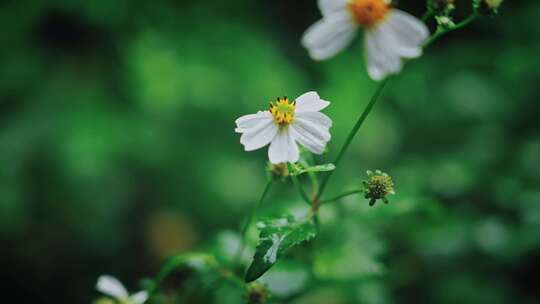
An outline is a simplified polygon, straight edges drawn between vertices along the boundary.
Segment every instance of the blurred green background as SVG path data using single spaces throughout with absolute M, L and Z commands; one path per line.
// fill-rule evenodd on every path
M 321 63 L 311 61 L 298 42 L 304 30 L 320 17 L 315 1 L 135 1 L 8 0 L 0 4 L 0 107 L 0 263 L 2 286 L 23 303 L 88 303 L 99 295 L 94 288 L 97 277 L 105 272 L 117 276 L 134 292 L 140 278 L 154 276 L 166 258 L 176 253 L 209 248 L 236 238 L 234 232 L 264 187 L 266 149 L 246 154 L 233 130 L 236 117 L 264 109 L 275 96 L 296 96 L 313 89 L 333 104 L 325 111 L 334 121 L 328 155 L 332 158 L 376 86 L 366 75 L 360 41 L 334 59 Z M 322 236 L 316 241 L 297 250 L 268 277 L 290 289 L 274 286 L 278 303 L 540 303 L 536 276 L 540 270 L 540 139 L 538 90 L 540 82 L 540 5 L 539 1 L 506 1 L 497 18 L 485 18 L 436 42 L 420 59 L 409 62 L 401 75 L 392 80 L 331 182 L 328 196 L 359 187 L 367 169 L 382 169 L 393 176 L 397 192 L 389 205 L 379 204 L 370 209 L 361 197 L 352 197 L 322 210 Z M 262 213 L 268 214 L 298 208 L 302 204 L 291 186 L 285 183 L 273 189 Z M 221 287 L 184 303 L 242 303 L 235 293 Z M 400 1 L 399 7 L 420 17 L 425 10 L 423 1 Z M 457 0 L 458 16 L 466 15 L 469 3 Z

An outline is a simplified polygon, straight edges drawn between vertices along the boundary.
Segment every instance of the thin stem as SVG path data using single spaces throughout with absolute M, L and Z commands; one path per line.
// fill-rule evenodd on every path
M 273 181 L 269 180 L 266 185 L 260 197 L 258 202 L 252 210 L 245 222 L 242 228 L 241 233 L 241 242 L 238 250 L 235 257 L 233 266 L 239 264 L 239 260 L 240 260 L 245 247 L 246 239 L 245 241 L 247 231 L 253 219 L 253 218 L 260 207 L 262 203 L 266 197 L 272 185 Z
M 300 183 L 297 176 L 291 176 L 291 178 L 300 195 L 305 202 L 310 205 L 311 205 L 312 202 Z
M 317 178 L 317 174 L 314 172 L 307 172 L 308 176 L 311 182 L 311 186 L 312 186 L 311 192 L 312 196 L 316 195 L 317 191 L 318 193 L 319 183 Z M 309 167 L 309 163 L 303 159 L 301 157 L 300 162 L 300 164 L 305 167 Z
M 357 133 L 370 113 L 376 103 L 389 79 L 387 78 L 381 82 L 372 96 L 370 101 L 357 121 L 352 130 L 351 130 L 334 163 L 337 167 Z M 478 17 L 478 13 L 474 10 L 473 14 L 468 17 L 450 29 L 436 31 L 431 37 L 427 39 L 423 46 L 426 47 L 443 35 L 451 31 L 462 28 L 474 21 Z M 330 172 L 323 178 L 316 196 L 314 197 L 314 201 L 318 201 L 322 195 L 331 177 L 336 170 Z M 429 10 L 424 16 L 425 18 L 429 18 L 430 14 Z
M 360 189 L 361 190 L 353 190 L 345 192 L 335 197 L 325 200 L 321 201 L 321 204 L 325 204 L 333 202 L 350 195 L 361 193 L 364 193 L 364 190 Z
M 388 78 L 387 78 L 381 82 L 372 96 L 370 101 L 358 119 L 356 123 L 353 127 L 345 141 L 334 162 L 337 167 L 350 145 L 355 136 L 363 124 L 373 108 L 381 94 L 384 88 L 388 81 Z M 335 170 L 329 172 L 323 179 L 319 188 L 319 190 L 315 198 L 316 201 L 321 197 L 332 175 Z
M 422 47 L 426 47 L 442 36 L 449 32 L 460 29 L 466 26 L 472 22 L 478 17 L 478 14 L 479 13 L 475 12 L 468 17 L 451 28 L 439 30 L 439 29 L 429 38 L 426 41 Z

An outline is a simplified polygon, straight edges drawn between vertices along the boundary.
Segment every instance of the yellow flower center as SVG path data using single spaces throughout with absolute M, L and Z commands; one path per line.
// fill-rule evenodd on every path
M 390 7 L 385 0 L 349 0 L 348 7 L 357 23 L 362 26 L 368 28 L 376 24 L 384 19 L 387 15 L 390 9 Z
M 294 120 L 295 104 L 294 102 L 289 102 L 288 97 L 278 97 L 276 101 L 270 103 L 270 110 L 269 110 L 273 117 L 276 123 L 282 125 L 286 125 L 290 124 Z

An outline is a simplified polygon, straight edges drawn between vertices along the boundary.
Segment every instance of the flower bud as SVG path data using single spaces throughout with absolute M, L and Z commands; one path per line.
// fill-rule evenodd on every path
M 246 294 L 245 296 L 248 303 L 249 304 L 262 304 L 266 303 L 270 296 L 270 293 L 266 285 L 261 283 L 256 282 L 248 285 L 246 290 Z
M 454 27 L 455 25 L 451 17 L 447 16 L 436 16 L 435 19 L 437 23 L 440 27 L 448 29 Z
M 440 15 L 449 15 L 449 13 L 455 9 L 455 0 L 429 0 L 428 3 L 428 10 L 437 16 Z
M 273 179 L 284 179 L 290 175 L 288 168 L 286 163 L 273 164 L 269 162 L 266 169 L 270 178 Z
M 366 199 L 370 199 L 369 205 L 372 206 L 376 203 L 377 200 L 383 200 L 383 202 L 387 204 L 388 200 L 386 196 L 391 194 L 395 194 L 393 181 L 389 175 L 379 170 L 377 170 L 374 172 L 367 170 L 368 180 L 364 181 L 363 182 L 365 197 Z
M 473 5 L 477 12 L 483 15 L 493 15 L 498 13 L 498 10 L 501 5 L 503 1 L 504 0 L 473 0 Z
M 500 6 L 502 4 L 503 0 L 483 0 L 484 4 L 488 10 L 494 11 L 496 12 Z

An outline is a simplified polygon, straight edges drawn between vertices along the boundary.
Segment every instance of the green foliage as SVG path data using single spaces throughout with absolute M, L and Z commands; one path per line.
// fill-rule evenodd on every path
M 288 250 L 297 245 L 315 237 L 317 233 L 313 220 L 310 218 L 298 220 L 289 215 L 289 216 L 261 220 L 257 223 L 257 227 L 260 231 L 259 240 L 252 263 L 249 267 L 245 276 L 246 282 L 251 282 L 257 279 L 272 267 Z

